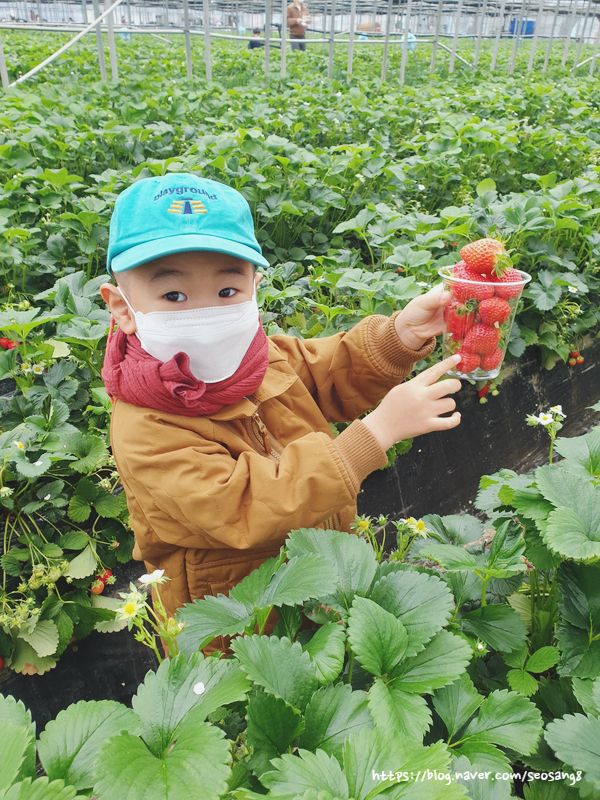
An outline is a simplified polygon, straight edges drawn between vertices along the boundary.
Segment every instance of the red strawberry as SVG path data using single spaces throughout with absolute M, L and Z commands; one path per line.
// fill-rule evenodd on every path
M 490 238 L 484 238 L 464 246 L 459 252 L 462 260 L 466 263 L 468 269 L 476 273 L 484 274 L 489 276 L 502 273 L 506 267 L 505 260 L 497 257 L 505 253 L 503 244 L 498 240 Z
M 487 355 L 492 353 L 496 350 L 499 339 L 499 332 L 496 328 L 490 327 L 480 324 L 476 324 L 467 334 L 464 341 L 463 346 L 465 350 L 482 355 Z
M 482 369 L 487 370 L 492 370 L 497 368 L 502 362 L 504 355 L 503 349 L 497 348 L 496 350 L 489 354 L 482 356 L 481 365 Z
M 577 365 L 577 361 L 576 358 L 569 358 L 568 361 L 569 366 L 573 366 L 572 367 Z
M 479 317 L 484 324 L 492 326 L 497 322 L 501 324 L 507 319 L 511 312 L 509 304 L 504 300 L 498 297 L 491 298 L 482 300 L 479 306 Z
M 112 570 L 108 569 L 106 569 L 102 575 L 103 576 L 99 576 L 99 579 L 106 583 L 108 579 L 113 575 Z
M 457 340 L 462 340 L 475 322 L 475 315 L 473 309 L 467 304 L 461 304 L 452 302 L 445 308 L 444 315 L 447 329 L 453 336 Z
M 465 282 L 451 281 L 451 291 L 457 301 L 466 302 L 470 300 L 475 300 L 479 301 L 494 296 L 494 286 L 487 285 L 487 279 L 478 274 L 472 272 L 467 269 L 462 261 L 454 266 L 452 276 L 454 278 L 470 282 Z
M 94 594 L 99 595 L 104 591 L 105 585 L 103 581 L 97 578 L 92 584 L 90 590 Z
M 585 360 L 583 356 L 579 355 L 576 359 L 576 363 L 579 365 L 583 364 Z
M 495 292 L 496 296 L 502 298 L 507 299 L 519 297 L 523 288 L 522 278 L 517 269 L 509 268 L 502 275 L 493 279 L 497 283 L 506 283 L 506 286 L 495 286 Z M 517 285 L 514 281 L 518 281 L 521 282 Z
M 457 366 L 457 370 L 462 373 L 468 373 L 472 372 L 480 366 L 480 356 L 471 352 L 467 352 L 461 349 L 458 353 L 461 357 L 461 360 Z

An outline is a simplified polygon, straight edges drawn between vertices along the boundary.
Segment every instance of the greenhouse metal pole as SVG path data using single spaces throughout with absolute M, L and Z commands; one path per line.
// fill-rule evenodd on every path
M 458 39 L 458 33 L 461 19 L 462 7 L 463 0 L 459 0 L 457 8 L 456 16 L 455 21 L 455 28 L 452 41 L 452 49 L 450 57 L 449 66 L 449 74 L 452 74 L 454 72 L 454 68 L 456 56 L 456 52 Z
M 351 0 L 350 25 L 350 36 L 348 50 L 348 57 L 347 76 L 350 77 L 352 73 L 353 59 L 354 37 L 356 17 L 356 8 L 357 0 Z
M 591 78 L 594 73 L 595 65 L 598 55 L 598 51 L 600 50 L 600 18 L 596 35 L 592 46 L 593 48 L 592 55 L 588 57 L 579 63 L 574 65 L 571 70 L 572 72 L 590 62 L 589 75 Z
M 557 21 L 559 18 L 560 6 L 561 0 L 557 0 L 557 5 L 555 10 L 551 32 L 547 45 L 545 55 L 544 62 L 542 70 L 542 74 L 545 74 L 547 70 L 551 51 L 554 38 Z
M 81 0 L 82 14 L 83 23 L 84 25 L 88 23 L 87 12 L 87 4 L 86 0 Z
M 501 33 L 504 26 L 504 15 L 506 3 L 506 0 L 502 0 L 499 15 L 500 18 L 499 25 L 494 44 L 494 48 L 492 58 L 490 69 L 493 70 L 497 67 L 496 66 L 498 52 Z
M 331 0 L 331 20 L 329 42 L 328 71 L 328 78 L 332 79 L 333 75 L 334 53 L 335 20 L 335 10 L 336 0 Z
M 203 0 L 203 16 L 204 38 L 204 50 L 205 72 L 207 82 L 211 82 L 212 78 L 211 59 L 210 24 L 210 13 L 209 0 Z
M 477 68 L 480 54 L 481 41 L 484 34 L 484 27 L 488 0 L 484 0 L 483 7 L 478 19 L 478 24 L 476 27 L 476 40 L 473 64 L 474 68 Z
M 114 30 L 113 10 L 106 16 L 107 34 L 109 50 L 111 74 L 111 79 L 113 83 L 118 82 L 118 74 L 117 55 Z M 105 10 L 111 7 L 111 0 L 104 0 Z
M 271 39 L 272 17 L 272 0 L 266 0 L 265 25 L 265 45 L 264 49 L 265 51 L 264 68 L 265 76 L 268 78 L 270 70 L 270 47 Z
M 596 59 L 597 59 L 598 52 L 600 49 L 600 18 L 596 35 L 595 40 L 593 47 L 593 51 L 590 62 L 589 76 L 592 77 L 594 73 Z
M 441 27 L 442 13 L 442 1 L 444 0 L 439 0 L 438 9 L 436 18 L 435 31 L 435 38 L 433 43 L 431 59 L 430 64 L 430 72 L 433 72 L 435 70 L 436 62 L 436 57 L 437 49 Z
M 0 80 L 2 84 L 2 87 L 6 89 L 9 85 L 9 81 L 4 52 L 3 47 L 2 41 L 0 38 Z
M 511 56 L 508 67 L 508 74 L 512 76 L 514 73 L 517 52 L 520 42 L 526 18 L 527 2 L 524 7 L 522 7 L 520 16 L 513 17 L 516 23 L 516 32 L 513 28 L 513 36 L 514 38 Z
M 586 8 L 583 20 L 583 23 L 580 36 L 580 41 L 578 45 L 574 59 L 575 64 L 580 61 L 584 43 L 585 33 L 587 27 L 588 17 L 590 13 L 592 5 L 592 0 L 588 0 L 587 8 Z
M 107 81 L 107 76 L 105 59 L 101 25 L 97 23 L 95 27 L 96 31 L 97 48 L 98 54 L 98 59 L 102 83 Z M 94 18 L 97 19 L 101 16 L 100 11 L 99 0 L 92 0 Z
M 183 0 L 184 27 L 185 47 L 186 69 L 186 73 L 189 81 L 193 75 L 192 64 L 192 51 L 189 18 L 189 0 Z
M 408 33 L 411 13 L 412 11 L 412 0 L 408 0 L 406 10 L 406 29 L 403 41 L 402 42 L 402 52 L 400 70 L 400 84 L 403 85 L 405 80 L 405 74 L 408 55 Z
M 565 69 L 564 68 L 566 64 L 570 47 L 571 38 L 571 34 L 573 18 L 576 12 L 571 12 L 567 17 L 567 28 L 566 32 L 565 39 L 561 61 L 561 68 Z M 571 0 L 571 8 L 573 5 L 573 0 Z M 576 8 L 576 2 L 575 4 L 575 10 Z
M 392 0 L 388 0 L 386 17 L 385 22 L 385 33 L 384 46 L 382 60 L 381 80 L 384 81 L 386 80 L 388 60 L 389 43 L 392 8 Z
M 529 72 L 532 70 L 533 66 L 534 58 L 537 46 L 537 42 L 539 37 L 539 30 L 543 9 L 544 4 L 544 0 L 540 0 L 535 22 L 535 27 L 534 36 L 533 40 L 531 44 L 531 48 L 526 71 Z
M 281 27 L 280 40 L 281 44 L 280 65 L 280 74 L 282 78 L 286 76 L 286 57 L 287 35 L 287 0 L 282 0 L 281 7 Z

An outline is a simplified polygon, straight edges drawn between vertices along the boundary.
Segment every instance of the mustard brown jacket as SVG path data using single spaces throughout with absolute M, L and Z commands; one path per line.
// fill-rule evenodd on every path
M 356 497 L 366 476 L 387 463 L 386 453 L 358 416 L 375 407 L 385 394 L 409 374 L 415 361 L 428 355 L 436 345 L 434 337 L 417 352 L 403 347 L 393 326 L 398 310 L 389 317 L 371 314 L 349 330 L 325 337 L 304 340 L 284 334 L 269 337 L 269 364 L 261 385 L 253 395 L 208 416 L 189 417 L 152 409 L 152 398 L 144 408 L 114 398 L 110 424 L 110 443 L 126 496 L 135 542 L 133 558 L 144 561 L 148 571 L 163 569 L 170 580 L 161 587 L 161 596 L 170 615 L 186 602 L 211 594 L 225 593 L 271 555 L 276 555 L 291 529 L 310 527 L 347 531 L 356 514 Z M 335 437 L 332 422 L 352 422 Z

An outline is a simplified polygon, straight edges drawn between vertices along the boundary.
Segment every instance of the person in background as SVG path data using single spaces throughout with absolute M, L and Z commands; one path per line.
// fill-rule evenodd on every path
M 257 48 L 264 47 L 264 40 L 260 39 L 261 29 L 257 27 L 252 29 L 252 37 L 248 44 L 248 49 L 253 49 Z
M 265 47 L 265 40 L 260 38 L 262 32 L 260 28 L 257 27 L 252 30 L 253 35 L 248 44 L 248 49 L 252 49 Z M 270 43 L 270 47 L 274 49 L 280 49 L 280 45 L 272 41 Z
M 305 39 L 305 32 L 310 19 L 308 6 L 301 0 L 294 0 L 287 8 L 287 23 L 289 30 L 291 41 L 292 49 L 306 50 Z

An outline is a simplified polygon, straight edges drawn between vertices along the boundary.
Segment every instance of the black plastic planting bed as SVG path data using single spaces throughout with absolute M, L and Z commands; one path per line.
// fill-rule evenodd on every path
M 600 339 L 584 350 L 585 363 L 577 368 L 560 363 L 550 371 L 540 368 L 539 355 L 534 352 L 529 358 L 521 358 L 511 374 L 500 384 L 498 397 L 490 397 L 486 404 L 480 404 L 476 387 L 464 381 L 462 390 L 456 396 L 458 409 L 462 415 L 461 425 L 451 431 L 426 435 L 415 439 L 411 451 L 398 459 L 393 467 L 371 473 L 363 483 L 358 500 L 359 513 L 373 515 L 386 514 L 393 518 L 412 516 L 418 518 L 428 513 L 449 514 L 467 510 L 477 491 L 480 477 L 503 468 L 525 471 L 546 461 L 549 439 L 542 429 L 526 426 L 525 416 L 561 404 L 567 417 L 558 436 L 575 436 L 583 433 L 600 420 L 600 414 L 589 409 L 600 397 Z

